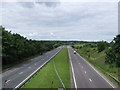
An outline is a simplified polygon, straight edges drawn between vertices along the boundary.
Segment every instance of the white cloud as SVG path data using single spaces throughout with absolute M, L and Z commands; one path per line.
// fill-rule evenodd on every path
M 72 39 L 81 40 L 106 40 L 110 41 L 117 33 L 117 18 L 118 20 L 117 13 L 118 15 L 117 8 L 117 3 L 106 2 L 102 3 L 95 2 L 93 3 L 89 2 L 81 3 L 80 2 L 76 3 L 75 2 L 69 3 L 64 2 L 60 3 L 55 3 L 57 2 L 51 3 L 17 3 L 13 2 L 15 3 L 4 3 L 3 6 L 2 11 L 3 21 L 3 25 L 7 28 L 12 30 L 12 32 L 16 32 L 21 34 L 29 38 L 34 39 L 38 39 L 42 40 L 51 39 L 64 40 L 62 39 L 69 40 L 67 39 L 72 40 Z

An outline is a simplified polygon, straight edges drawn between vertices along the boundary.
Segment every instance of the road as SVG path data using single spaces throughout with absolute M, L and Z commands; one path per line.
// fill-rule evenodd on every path
M 113 88 L 110 83 L 106 80 L 105 79 L 105 78 L 101 76 L 98 72 L 99 71 L 97 71 L 85 60 L 81 57 L 78 53 L 74 54 L 74 50 L 70 47 L 68 47 L 68 50 L 71 61 L 71 67 L 73 70 L 72 69 L 73 75 L 73 79 L 75 84 L 75 88 Z
M 48 60 L 54 55 L 62 49 L 62 47 L 60 47 L 56 49 L 48 52 L 42 55 L 32 59 L 28 61 L 26 61 L 26 62 L 16 66 L 10 70 L 6 71 L 7 72 L 2 73 L 2 87 L 5 88 L 14 88 L 25 79 L 32 73 L 37 69 Z M 5 81 L 6 79 L 6 83 Z

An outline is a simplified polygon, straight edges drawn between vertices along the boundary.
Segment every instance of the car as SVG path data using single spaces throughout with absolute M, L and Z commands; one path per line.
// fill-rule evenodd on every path
M 74 51 L 74 54 L 76 54 L 76 51 Z

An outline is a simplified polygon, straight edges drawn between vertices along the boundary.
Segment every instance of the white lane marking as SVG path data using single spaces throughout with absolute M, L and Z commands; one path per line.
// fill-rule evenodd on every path
M 31 67 L 27 67 L 30 69 L 31 69 Z
M 21 74 L 23 74 L 23 72 L 18 73 Z
M 10 82 L 10 80 L 8 80 L 4 83 L 6 83 Z
M 85 73 L 86 75 L 86 70 Z
M 89 78 L 89 81 L 92 82 L 91 78 Z
M 69 57 L 71 65 L 73 76 L 73 78 L 76 90 L 77 90 L 77 86 L 75 76 L 73 67 L 71 58 L 70 53 L 68 48 Z
M 62 48 L 59 50 L 51 57 L 39 67 L 32 73 L 21 82 L 12 90 L 16 90 L 16 88 L 18 88 L 24 83 L 31 77 L 39 70 L 48 62 L 60 52 Z
M 83 66 L 82 67 L 83 69 Z
M 112 85 L 112 84 L 104 77 L 96 70 L 93 66 L 82 57 L 77 53 L 89 66 L 98 73 L 98 75 L 102 77 L 110 86 L 112 86 L 112 88 L 116 88 L 113 86 Z
M 80 64 L 80 63 L 79 62 L 79 64 Z

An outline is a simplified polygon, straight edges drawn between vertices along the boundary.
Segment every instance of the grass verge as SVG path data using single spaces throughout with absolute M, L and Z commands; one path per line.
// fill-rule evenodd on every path
M 54 60 L 56 67 L 57 70 L 59 75 L 63 82 L 66 88 L 70 88 L 70 72 L 69 61 L 67 49 L 66 47 L 64 48 L 48 63 L 38 72 L 21 87 L 22 89 L 27 88 L 62 88 L 62 83 L 61 85 L 60 81 L 57 76 L 54 69 L 53 60 Z

